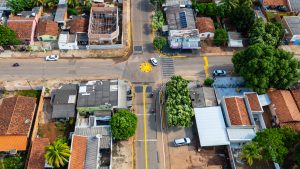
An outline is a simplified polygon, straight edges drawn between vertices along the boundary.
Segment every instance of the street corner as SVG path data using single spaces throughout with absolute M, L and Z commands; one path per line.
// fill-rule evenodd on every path
M 144 62 L 140 64 L 140 71 L 146 73 L 151 72 L 153 68 L 151 64 L 147 62 Z

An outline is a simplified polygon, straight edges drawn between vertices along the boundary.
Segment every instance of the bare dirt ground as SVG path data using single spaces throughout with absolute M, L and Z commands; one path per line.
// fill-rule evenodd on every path
M 112 169 L 128 169 L 132 168 L 132 141 L 130 138 L 128 141 L 124 141 L 118 142 L 113 144 L 112 155 Z
M 40 137 L 47 138 L 49 138 L 50 142 L 52 142 L 57 138 L 61 136 L 64 136 L 64 131 L 61 131 L 56 127 L 55 122 L 50 122 L 46 124 L 41 124 L 39 127 L 39 133 Z

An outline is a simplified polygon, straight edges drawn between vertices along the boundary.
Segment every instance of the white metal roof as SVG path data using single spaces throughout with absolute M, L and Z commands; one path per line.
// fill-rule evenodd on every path
M 263 95 L 258 95 L 258 96 L 261 106 L 266 106 L 271 104 L 271 102 L 269 96 L 266 94 L 261 94 Z
M 196 123 L 201 147 L 206 146 L 207 146 L 229 145 L 230 143 L 227 135 L 225 123 L 220 105 L 215 107 L 194 108 Z
M 245 142 L 250 141 L 256 136 L 256 132 L 255 132 L 254 128 L 227 128 L 228 137 L 231 143 L 232 142 Z

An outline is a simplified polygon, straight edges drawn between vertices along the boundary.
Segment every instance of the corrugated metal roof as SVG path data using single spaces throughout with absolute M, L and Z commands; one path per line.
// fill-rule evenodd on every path
M 89 137 L 88 140 L 86 152 L 85 163 L 85 169 L 97 169 L 99 157 L 99 143 L 100 139 L 98 137 L 94 136 L 95 137 Z
M 221 108 L 222 107 L 218 106 L 214 107 L 194 108 L 196 123 L 201 147 L 206 146 L 230 145 L 230 143 L 227 136 L 225 123 L 224 120 Z
M 256 136 L 256 132 L 255 132 L 254 128 L 227 128 L 228 137 L 231 143 L 232 142 L 245 142 L 250 141 Z

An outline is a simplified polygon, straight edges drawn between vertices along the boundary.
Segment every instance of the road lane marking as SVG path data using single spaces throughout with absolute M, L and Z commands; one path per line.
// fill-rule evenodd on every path
M 135 142 L 145 142 L 143 141 L 152 142 L 156 142 L 158 140 L 156 139 L 149 139 L 147 140 L 135 140 Z
M 206 78 L 210 77 L 209 76 L 208 67 L 209 66 L 207 56 L 204 55 L 203 58 L 205 64 L 204 65 L 204 69 Z
M 146 118 L 146 91 L 147 85 L 143 85 L 143 102 L 144 118 L 144 144 L 145 160 L 145 169 L 148 169 L 148 154 L 147 143 L 146 138 L 147 140 L 147 134 L 146 123 L 147 125 Z
M 161 126 L 160 124 L 161 130 L 161 135 L 162 139 L 161 139 L 163 147 L 163 156 L 164 164 L 163 162 L 164 166 L 164 169 L 166 169 L 166 163 L 165 154 L 164 139 L 163 134 L 164 136 L 163 131 L 164 117 L 162 105 L 163 105 L 163 101 L 162 98 L 163 100 L 162 95 L 163 97 L 162 87 L 159 93 L 160 110 Z

